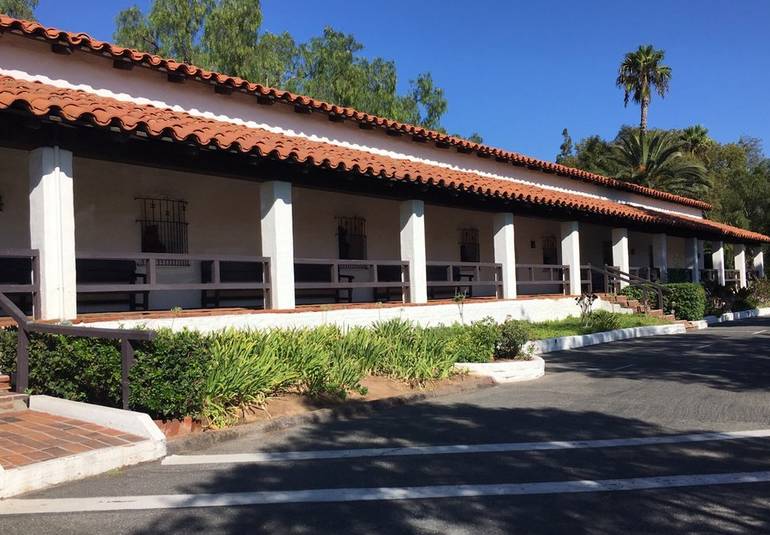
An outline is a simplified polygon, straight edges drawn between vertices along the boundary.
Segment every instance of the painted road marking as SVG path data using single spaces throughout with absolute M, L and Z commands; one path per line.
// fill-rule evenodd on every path
M 761 331 L 757 331 L 751 334 L 755 335 L 761 334 L 767 331 L 765 330 L 759 330 Z
M 472 444 L 383 448 L 373 448 L 280 452 L 266 452 L 204 455 L 171 455 L 162 460 L 163 465 L 233 464 L 244 463 L 263 463 L 293 461 L 405 456 L 510 452 L 625 447 L 732 440 L 750 438 L 770 438 L 770 429 L 723 432 L 713 432 L 694 434 L 591 440 L 538 442 L 510 443 Z
M 415 487 L 384 487 L 245 492 L 210 494 L 185 494 L 44 499 L 11 499 L 0 501 L 0 515 L 113 511 L 263 505 L 276 504 L 410 500 L 469 497 L 535 495 L 628 491 L 737 484 L 764 483 L 770 482 L 770 471 L 648 477 L 618 479 L 499 484 L 446 485 Z
M 629 368 L 634 366 L 633 364 L 629 364 L 629 365 L 622 366 L 611 370 L 612 371 L 617 371 Z

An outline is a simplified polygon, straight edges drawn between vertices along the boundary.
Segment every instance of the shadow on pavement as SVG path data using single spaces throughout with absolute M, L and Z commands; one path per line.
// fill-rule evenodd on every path
M 351 534 L 392 533 L 575 533 L 770 532 L 767 510 L 770 485 L 757 486 L 582 494 L 368 502 L 275 505 L 168 510 L 152 513 L 153 521 L 133 532 L 140 534 L 173 533 L 318 533 Z M 684 452 L 673 446 L 658 446 L 635 452 L 624 448 L 500 454 L 409 457 L 245 465 L 200 470 L 207 475 L 197 482 L 176 486 L 175 493 L 206 493 L 360 487 L 553 481 L 759 470 L 767 469 L 766 442 L 748 440 L 735 447 L 696 446 Z M 351 448 L 363 445 L 442 444 L 554 440 L 554 430 L 569 440 L 664 435 L 663 429 L 645 422 L 601 413 L 550 409 L 488 408 L 467 404 L 421 404 L 383 413 L 374 417 L 307 426 L 294 435 L 289 448 L 293 450 Z

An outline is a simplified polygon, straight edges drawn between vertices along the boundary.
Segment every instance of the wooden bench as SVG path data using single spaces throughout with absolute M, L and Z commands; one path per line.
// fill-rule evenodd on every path
M 461 282 L 472 282 L 475 275 L 468 273 L 463 273 L 459 267 L 452 267 L 452 276 L 453 282 L 457 282 L 457 286 L 431 286 L 431 282 L 449 282 L 447 267 L 439 265 L 429 265 L 426 269 L 428 292 L 429 299 L 437 299 L 437 294 L 441 294 L 439 298 L 452 298 L 464 288 L 466 291 L 466 296 L 471 297 L 473 288 L 472 285 L 463 286 Z
M 332 283 L 331 266 L 324 264 L 307 264 L 297 263 L 294 267 L 294 273 L 295 283 Z M 352 303 L 352 288 L 309 288 L 305 289 L 296 289 L 296 296 L 311 299 L 321 299 L 332 298 L 336 304 L 341 302 Z M 339 274 L 339 281 L 349 283 L 354 279 L 354 275 Z
M 32 284 L 32 260 L 28 258 L 2 258 L 0 261 L 0 286 L 5 285 L 28 285 Z M 24 313 L 29 315 L 32 313 L 33 297 L 31 292 L 17 293 L 10 293 L 5 293 Z
M 106 285 L 121 285 L 142 283 L 146 282 L 146 275 L 136 272 L 136 261 L 130 260 L 95 259 L 76 259 L 76 280 L 78 286 L 91 284 Z M 78 305 L 127 305 L 131 311 L 149 309 L 149 290 L 126 291 L 84 292 L 82 288 L 77 295 Z
M 264 279 L 263 264 L 259 262 L 237 261 L 220 261 L 220 283 L 262 283 Z M 201 308 L 219 307 L 222 301 L 262 300 L 264 305 L 264 291 L 260 289 L 203 289 L 201 293 Z M 201 265 L 201 282 L 208 283 L 213 282 L 213 261 L 203 261 Z

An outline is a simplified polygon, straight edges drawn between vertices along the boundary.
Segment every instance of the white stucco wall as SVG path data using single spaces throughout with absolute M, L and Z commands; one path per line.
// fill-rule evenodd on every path
M 215 94 L 211 84 L 188 81 L 182 84 L 169 84 L 164 73 L 138 67 L 125 71 L 112 68 L 110 60 L 77 50 L 70 57 L 50 53 L 50 45 L 6 33 L 0 45 L 0 73 L 23 79 L 36 80 L 63 87 L 76 88 L 123 100 L 173 108 L 190 113 L 341 145 L 398 158 L 405 158 L 455 169 L 473 171 L 486 176 L 535 184 L 549 188 L 643 206 L 652 209 L 699 217 L 703 215 L 699 209 L 567 178 L 521 168 L 472 155 L 460 154 L 451 149 L 438 149 L 434 145 L 414 143 L 407 137 L 391 137 L 378 129 L 367 131 L 350 122 L 332 123 L 322 114 L 295 114 L 291 106 L 280 104 L 266 106 L 257 104 L 254 96 L 236 92 L 228 96 Z
M 133 328 L 142 327 L 150 329 L 169 328 L 176 331 L 188 329 L 204 332 L 214 332 L 229 328 L 242 329 L 299 328 L 332 324 L 345 328 L 361 326 L 370 326 L 374 323 L 396 318 L 412 321 L 423 326 L 449 325 L 462 322 L 469 323 L 489 317 L 500 323 L 507 318 L 537 322 L 562 319 L 571 316 L 579 316 L 580 311 L 573 297 L 567 297 L 560 299 L 539 299 L 496 301 L 480 303 L 467 303 L 461 308 L 454 304 L 427 305 L 396 307 L 376 307 L 309 312 L 279 313 L 264 313 L 229 315 L 130 320 L 88 323 L 83 325 L 111 328 Z M 598 299 L 594 304 L 594 310 L 604 309 L 620 312 L 616 305 Z

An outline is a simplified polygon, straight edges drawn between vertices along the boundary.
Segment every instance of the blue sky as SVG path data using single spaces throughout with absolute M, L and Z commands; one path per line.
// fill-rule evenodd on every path
M 638 107 L 623 108 L 622 92 L 614 86 L 617 67 L 624 53 L 646 42 L 666 50 L 666 62 L 674 69 L 670 93 L 664 100 L 653 99 L 649 118 L 651 127 L 669 128 L 705 124 L 716 139 L 724 143 L 745 135 L 762 138 L 767 154 L 770 150 L 770 0 L 649 0 L 643 3 L 617 0 L 508 0 L 479 0 L 473 1 L 437 0 L 263 0 L 264 28 L 273 31 L 289 31 L 300 41 L 320 33 L 325 24 L 355 35 L 365 45 L 364 54 L 396 60 L 403 87 L 421 71 L 430 71 L 449 99 L 449 110 L 443 121 L 448 130 L 466 135 L 477 130 L 489 144 L 552 160 L 558 151 L 564 126 L 576 141 L 591 134 L 613 137 L 621 123 L 638 123 Z M 111 40 L 116 12 L 135 3 L 145 8 L 150 0 L 39 0 L 38 17 L 44 24 L 89 33 L 100 39 Z

